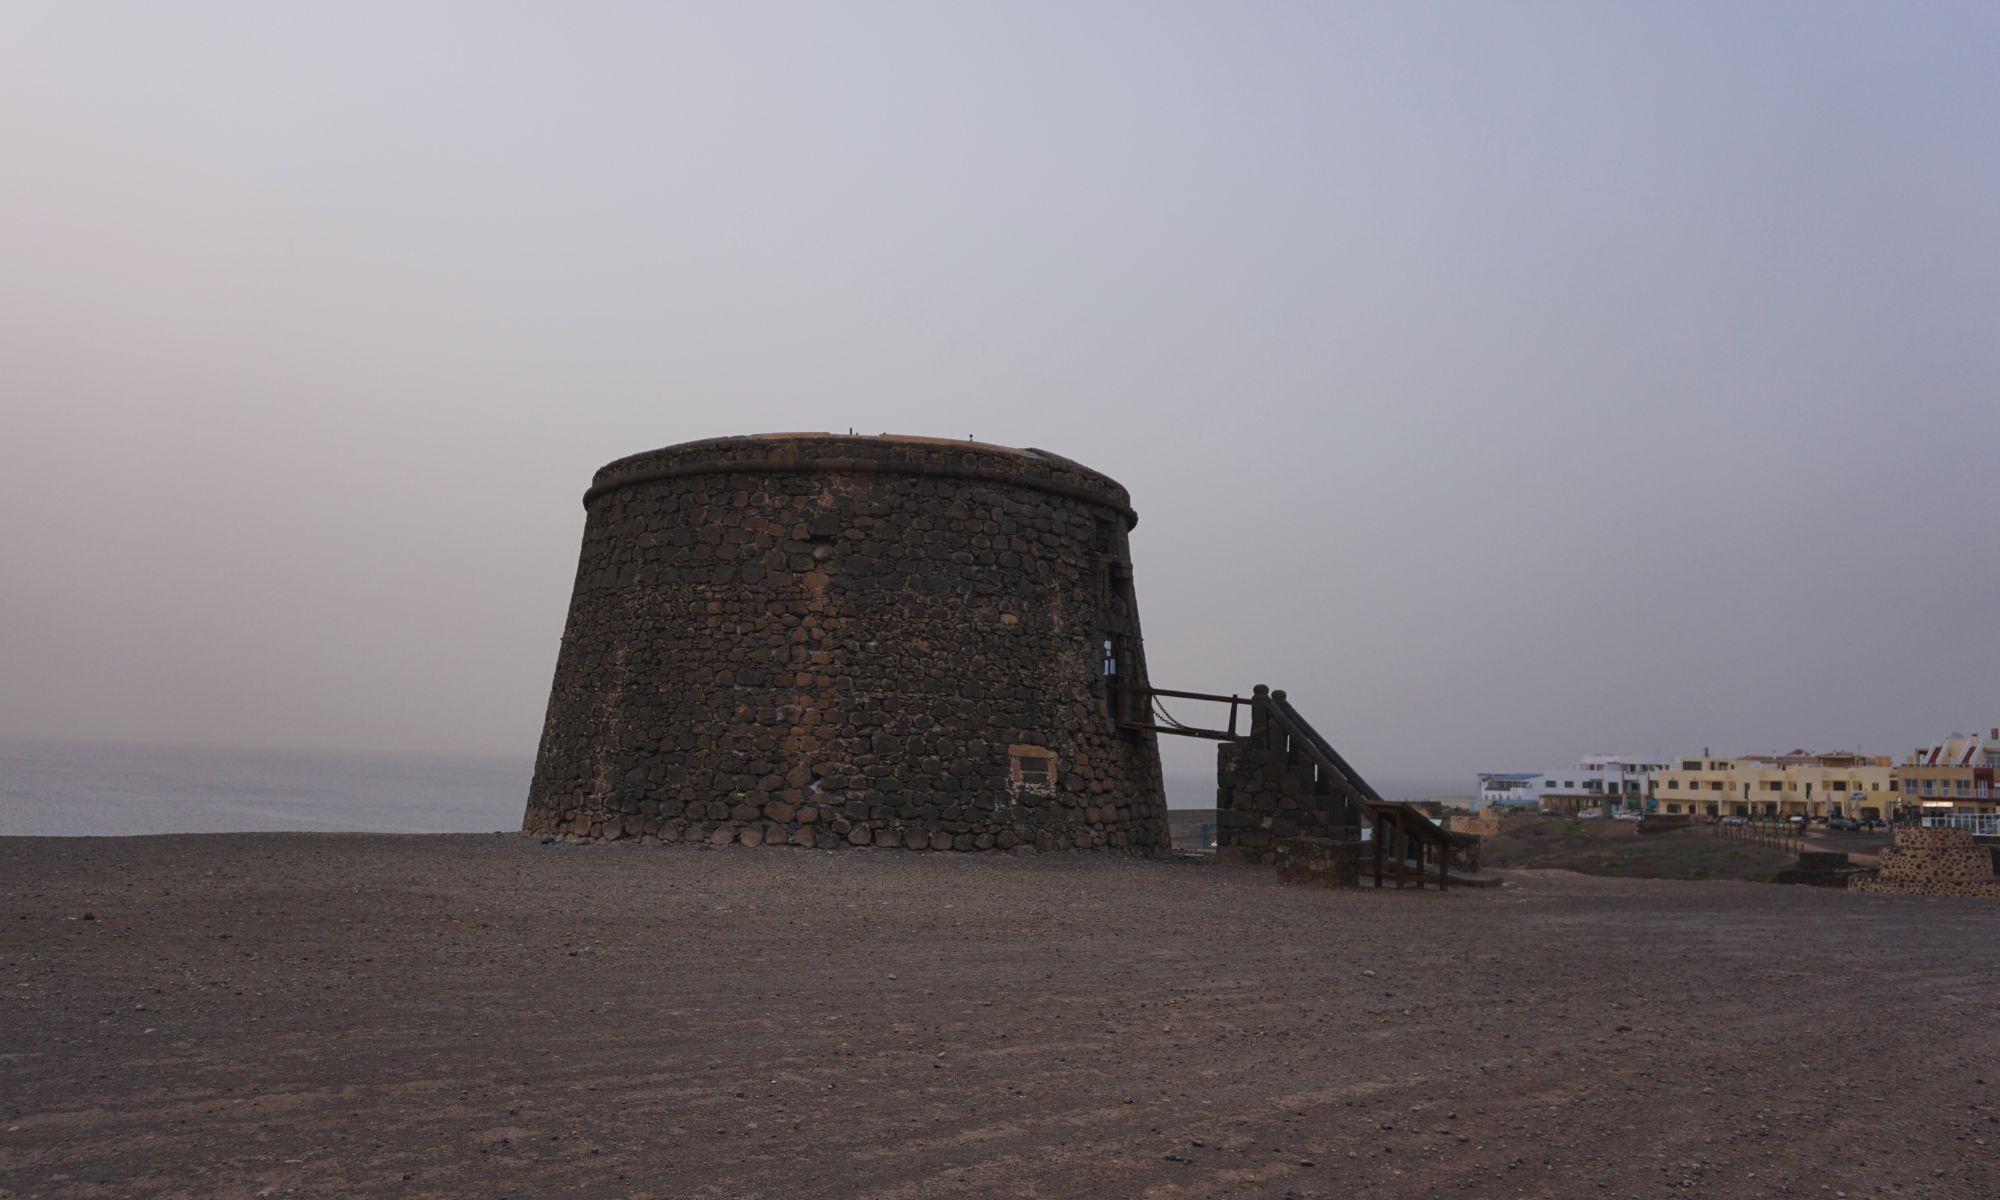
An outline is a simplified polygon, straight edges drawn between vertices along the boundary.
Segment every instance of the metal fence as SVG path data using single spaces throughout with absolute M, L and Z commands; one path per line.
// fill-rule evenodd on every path
M 2000 836 L 2000 814 L 1955 814 L 1938 816 L 1925 816 L 1921 818 L 1922 826 L 1928 828 L 1949 828 L 1970 830 L 1975 836 Z

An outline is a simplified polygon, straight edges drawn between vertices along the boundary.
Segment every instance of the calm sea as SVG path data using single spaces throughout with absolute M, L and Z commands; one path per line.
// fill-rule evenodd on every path
M 189 832 L 326 831 L 426 833 L 512 831 L 520 826 L 532 767 L 528 757 L 286 751 L 0 741 L 0 836 L 111 836 Z M 1165 782 L 1172 807 L 1209 808 L 1215 803 L 1213 777 L 1170 771 Z M 1393 798 L 1448 794 L 1438 784 L 1400 784 L 1388 779 L 1376 785 Z
M 251 831 L 483 832 L 519 829 L 532 767 L 530 758 L 253 750 L 0 741 L 0 835 L 66 836 Z

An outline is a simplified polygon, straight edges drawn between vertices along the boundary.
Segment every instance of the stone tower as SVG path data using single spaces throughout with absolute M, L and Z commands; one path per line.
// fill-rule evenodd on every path
M 1112 713 L 1114 689 L 1147 681 L 1126 537 L 1136 519 L 1124 489 L 1107 477 L 1045 451 L 925 438 L 785 434 L 696 441 L 620 459 L 599 471 L 587 493 L 583 546 L 523 828 L 568 839 L 955 849 L 1163 849 L 1169 844 L 1157 744 L 1153 733 L 1119 729 Z

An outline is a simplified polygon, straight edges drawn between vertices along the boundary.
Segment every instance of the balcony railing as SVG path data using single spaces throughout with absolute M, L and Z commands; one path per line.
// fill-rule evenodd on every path
M 2000 814 L 1958 814 L 1946 816 L 1926 816 L 1921 818 L 1921 826 L 1928 828 L 1949 828 L 1969 830 L 1976 836 L 2000 837 Z

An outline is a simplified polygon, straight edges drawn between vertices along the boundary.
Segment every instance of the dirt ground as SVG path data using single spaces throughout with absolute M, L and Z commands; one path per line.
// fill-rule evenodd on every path
M 1558 869 L 1628 878 L 1767 881 L 1796 861 L 1795 847 L 1720 835 L 1715 827 L 1700 825 L 1666 833 L 1640 834 L 1637 821 L 1580 820 L 1558 817 L 1520 816 L 1508 818 L 1504 833 L 1482 839 L 1481 865 L 1515 869 Z M 1887 831 L 1847 832 L 1814 827 L 1795 844 L 1802 849 L 1845 852 L 1855 866 L 1875 867 L 1891 836 Z
M 512 836 L 217 835 L 103 840 L 0 839 L 0 1195 L 24 1197 L 896 1197 L 1993 1196 L 2000 1193 L 2000 903 L 1857 895 L 1818 889 L 1516 873 L 1501 890 L 1312 892 L 1285 888 L 1257 869 L 1074 858 L 544 845 Z
M 1855 865 L 1873 867 L 1879 865 L 1880 852 L 1891 844 L 1893 835 L 1889 830 L 1853 831 L 1834 831 L 1819 827 L 1810 828 L 1803 840 L 1805 848 L 1814 851 L 1834 851 L 1847 853 L 1851 862 Z
M 1482 867 L 1572 870 L 1590 874 L 1646 879 L 1767 881 L 1796 860 L 1795 851 L 1768 843 L 1720 836 L 1712 827 L 1700 826 L 1665 833 L 1639 834 L 1637 822 L 1524 816 L 1507 819 L 1502 834 L 1481 839 Z

